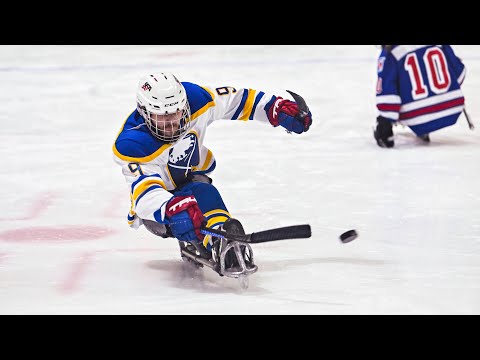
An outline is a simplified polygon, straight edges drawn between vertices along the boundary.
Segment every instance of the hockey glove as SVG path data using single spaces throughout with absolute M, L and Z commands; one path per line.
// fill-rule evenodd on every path
M 203 241 L 204 235 L 199 231 L 204 222 L 204 217 L 202 212 L 198 206 L 197 201 L 193 195 L 179 195 L 175 196 L 167 203 L 165 215 L 167 222 L 174 237 L 179 240 L 188 242 L 195 241 Z
M 290 132 L 292 131 L 298 134 L 308 131 L 312 122 L 312 115 L 310 111 L 305 115 L 303 117 L 296 102 L 277 97 L 273 104 L 271 106 L 268 112 L 268 118 L 270 122 L 274 127 L 281 126 Z
M 392 127 L 392 122 L 389 120 L 381 116 L 377 116 L 377 122 L 376 127 L 374 131 L 374 137 L 377 141 L 377 145 L 383 148 L 390 148 L 394 147 L 394 137 Z

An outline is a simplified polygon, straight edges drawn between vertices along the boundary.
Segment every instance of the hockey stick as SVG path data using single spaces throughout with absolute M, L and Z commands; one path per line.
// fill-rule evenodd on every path
M 256 232 L 243 235 L 230 233 L 223 230 L 212 229 L 204 227 L 201 228 L 201 233 L 207 235 L 219 237 L 234 241 L 246 243 L 259 243 L 282 240 L 301 238 L 311 238 L 311 227 L 307 224 L 303 225 L 295 225 Z
M 463 112 L 468 123 L 469 128 L 473 131 L 475 127 L 474 126 L 474 125 L 471 120 L 470 117 L 466 111 L 465 107 L 463 110 Z
M 304 117 L 308 115 L 309 109 L 303 97 L 291 91 L 287 90 L 288 94 L 289 92 L 297 104 L 298 108 L 299 108 L 300 112 L 299 116 L 303 119 Z

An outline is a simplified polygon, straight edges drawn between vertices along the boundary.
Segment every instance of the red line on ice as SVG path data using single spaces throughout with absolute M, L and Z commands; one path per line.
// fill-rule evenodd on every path
M 52 201 L 55 196 L 55 194 L 51 192 L 45 192 L 34 199 L 32 203 L 27 212 L 27 215 L 23 217 L 11 218 L 0 218 L 0 221 L 9 221 L 30 220 L 40 216 L 48 207 L 52 202 Z
M 64 280 L 59 286 L 59 291 L 66 294 L 70 294 L 79 289 L 79 284 L 82 278 L 85 274 L 87 266 L 93 262 L 95 256 L 99 254 L 105 253 L 124 252 L 148 252 L 159 251 L 158 249 L 150 248 L 145 248 L 143 249 L 112 249 L 100 250 L 88 252 L 83 253 L 78 260 L 73 262 L 71 269 Z
M 78 285 L 80 278 L 85 274 L 85 269 L 90 262 L 92 257 L 94 254 L 91 252 L 87 252 L 82 255 L 78 260 L 74 262 L 71 270 L 64 281 L 60 285 L 60 291 L 64 293 L 70 293 L 76 289 Z
M 19 229 L 8 230 L 0 233 L 0 240 L 12 242 L 37 242 L 41 241 L 46 242 L 64 242 L 69 241 L 92 240 L 101 239 L 116 233 L 117 231 L 107 228 L 95 226 L 67 225 L 68 226 L 50 227 L 26 227 Z

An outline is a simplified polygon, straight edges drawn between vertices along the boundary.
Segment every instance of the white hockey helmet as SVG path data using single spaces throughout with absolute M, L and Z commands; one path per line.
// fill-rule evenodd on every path
M 191 113 L 185 89 L 178 79 L 171 73 L 166 72 L 156 74 L 143 76 L 139 81 L 136 95 L 137 101 L 137 109 L 144 119 L 147 126 L 153 135 L 159 139 L 169 143 L 173 143 L 186 133 L 191 124 Z

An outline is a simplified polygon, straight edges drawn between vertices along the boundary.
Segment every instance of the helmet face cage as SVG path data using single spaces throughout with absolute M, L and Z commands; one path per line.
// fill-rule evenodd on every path
M 146 75 L 140 79 L 137 90 L 137 109 L 143 118 L 148 128 L 153 135 L 160 140 L 169 143 L 175 142 L 185 134 L 191 125 L 191 113 L 185 89 L 182 84 L 173 74 L 167 72 L 164 72 L 153 75 Z
M 137 104 L 137 108 L 144 119 L 147 126 L 153 135 L 157 138 L 168 143 L 172 143 L 176 141 L 187 132 L 191 125 L 191 117 L 190 108 L 187 101 L 183 109 L 178 109 L 175 113 L 164 112 L 162 113 L 155 111 L 148 110 L 140 101 Z M 165 117 L 165 121 L 159 121 L 160 117 Z M 176 118 L 175 114 L 179 115 L 177 120 Z

